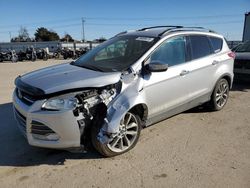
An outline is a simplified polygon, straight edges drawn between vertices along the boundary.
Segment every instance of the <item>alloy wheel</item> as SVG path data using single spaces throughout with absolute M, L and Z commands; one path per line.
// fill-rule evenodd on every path
M 219 108 L 222 108 L 226 103 L 228 98 L 229 90 L 228 84 L 226 82 L 222 82 L 219 84 L 219 88 L 218 86 L 215 97 L 216 103 Z
M 119 133 L 114 137 L 112 141 L 109 142 L 108 147 L 111 151 L 119 153 L 129 149 L 132 146 L 136 139 L 139 131 L 139 126 L 138 121 L 135 115 L 129 112 L 125 114 L 125 115 L 121 121 L 119 128 Z

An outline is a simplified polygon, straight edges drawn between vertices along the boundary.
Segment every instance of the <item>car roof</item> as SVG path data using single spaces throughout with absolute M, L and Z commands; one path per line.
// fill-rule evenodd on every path
M 169 33 L 184 31 L 194 31 L 204 33 L 215 33 L 214 31 L 200 27 L 193 27 L 175 26 L 156 26 L 152 27 L 144 28 L 138 30 L 126 31 L 120 33 L 115 36 L 124 35 L 142 36 L 149 37 L 160 37 L 164 36 Z

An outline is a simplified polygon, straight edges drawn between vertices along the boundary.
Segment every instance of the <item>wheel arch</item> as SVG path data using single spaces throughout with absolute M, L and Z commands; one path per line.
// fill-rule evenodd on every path
M 231 75 L 227 73 L 225 74 L 224 74 L 218 78 L 214 86 L 215 89 L 216 85 L 219 81 L 219 80 L 224 79 L 226 79 L 227 80 L 230 87 L 231 88 L 232 87 L 233 79 Z
M 228 93 L 232 85 L 232 79 L 230 75 L 229 74 L 225 74 L 223 75 L 218 79 L 217 80 L 215 84 L 212 92 L 211 95 L 209 103 L 211 110 L 215 111 L 219 111 L 219 110 L 223 109 L 223 108 L 227 102 L 228 98 Z M 229 88 L 228 87 L 227 92 L 226 99 L 222 99 L 226 102 L 222 105 L 221 103 L 219 107 L 219 103 L 218 105 L 216 98 L 215 100 L 215 95 L 217 95 L 216 92 L 217 94 L 218 85 L 222 79 L 226 80 L 228 82 Z
M 141 104 L 137 104 L 130 109 L 129 111 L 134 113 L 140 117 L 143 123 L 144 122 L 145 122 L 148 116 L 148 108 L 146 104 L 144 103 L 139 103 Z
M 222 79 L 226 79 L 227 80 L 230 87 L 231 89 L 232 87 L 233 80 L 232 75 L 228 74 L 230 73 L 226 73 L 222 75 L 217 79 L 212 88 L 212 90 L 210 94 L 210 100 L 212 96 L 216 86 L 218 82 Z

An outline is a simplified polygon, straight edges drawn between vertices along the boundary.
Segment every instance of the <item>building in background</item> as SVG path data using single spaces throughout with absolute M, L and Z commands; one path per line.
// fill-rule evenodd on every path
M 243 40 L 242 38 L 243 42 L 250 40 L 250 12 L 246 13 L 245 16 L 244 26 L 243 35 Z

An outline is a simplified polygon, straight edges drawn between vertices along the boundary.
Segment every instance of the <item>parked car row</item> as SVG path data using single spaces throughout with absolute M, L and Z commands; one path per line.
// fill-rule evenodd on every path
M 10 50 L 7 52 L 0 52 L 0 62 L 5 61 L 17 62 L 18 61 L 18 57 L 15 51 L 16 50 Z
M 0 52 L 0 62 L 6 61 L 10 61 L 14 63 L 20 61 L 26 61 L 24 60 L 33 61 L 37 61 L 35 60 L 40 59 L 47 60 L 49 57 L 49 55 L 46 49 L 36 49 L 32 47 L 30 47 L 25 50 L 22 50 L 17 53 L 13 50 L 10 49 L 6 52 Z
M 53 54 L 53 58 L 59 59 L 57 58 L 63 57 L 63 59 L 67 59 L 69 58 L 76 59 L 80 57 L 80 56 L 84 54 L 88 51 L 90 50 L 86 47 L 84 48 L 82 48 L 74 50 L 69 48 L 61 48 L 63 49 L 58 48 Z
M 73 58 L 71 59 L 76 59 L 80 57 L 82 55 L 86 53 L 89 49 L 87 48 L 82 48 L 75 50 L 74 50 L 67 48 L 58 48 L 55 52 L 50 54 L 47 48 L 39 48 L 35 49 L 34 47 L 30 47 L 25 50 L 21 50 L 17 54 L 15 50 L 11 50 L 10 48 L 7 52 L 0 52 L 0 62 L 6 61 L 10 61 L 14 63 L 20 61 L 35 61 L 38 59 L 46 61 L 50 58 L 55 58 L 57 59 L 62 57 L 64 59 Z

